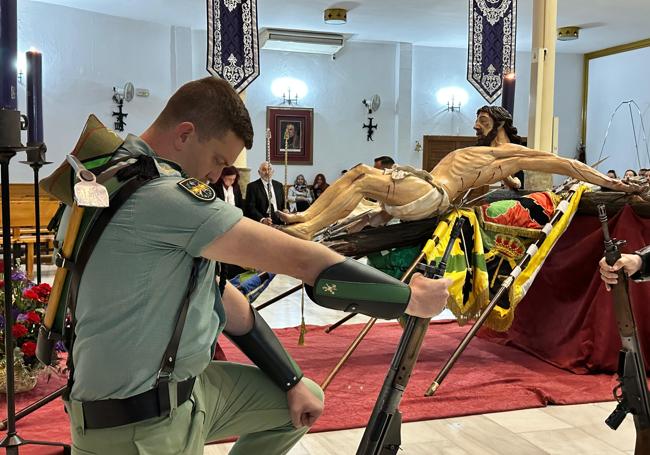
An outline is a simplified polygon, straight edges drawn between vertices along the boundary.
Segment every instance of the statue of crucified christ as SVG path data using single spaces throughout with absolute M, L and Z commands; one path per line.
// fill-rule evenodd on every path
M 299 238 L 311 239 L 316 232 L 349 214 L 363 198 L 371 198 L 380 202 L 383 210 L 382 214 L 385 221 L 393 217 L 405 220 L 423 219 L 445 211 L 456 200 L 464 195 L 469 189 L 501 181 L 513 188 L 521 187 L 520 181 L 510 176 L 521 170 L 526 170 L 560 174 L 618 191 L 641 194 L 644 199 L 650 199 L 650 190 L 647 185 L 640 185 L 611 178 L 576 160 L 563 158 L 548 152 L 528 148 L 519 144 L 521 139 L 512 123 L 512 116 L 503 107 L 485 106 L 478 110 L 475 127 L 479 145 L 455 150 L 444 157 L 430 173 L 407 166 L 384 170 L 377 169 L 361 164 L 354 167 L 330 186 L 306 211 L 294 214 L 278 213 L 281 219 L 291 226 L 283 227 L 284 231 Z

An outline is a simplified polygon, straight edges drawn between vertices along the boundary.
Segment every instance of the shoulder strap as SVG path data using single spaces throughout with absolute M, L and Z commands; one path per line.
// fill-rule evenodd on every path
M 78 249 L 74 262 L 65 261 L 70 270 L 70 279 L 67 297 L 67 306 L 71 314 L 70 337 L 68 352 L 67 366 L 69 371 L 68 386 L 64 398 L 68 399 L 73 385 L 74 377 L 73 348 L 76 318 L 75 313 L 79 287 L 84 270 L 100 237 L 114 215 L 131 196 L 141 187 L 152 180 L 159 177 L 154 161 L 150 156 L 142 155 L 134 164 L 123 169 L 117 175 L 118 180 L 129 180 L 113 194 L 108 208 L 102 210 L 88 229 L 88 233 L 82 241 L 83 243 Z

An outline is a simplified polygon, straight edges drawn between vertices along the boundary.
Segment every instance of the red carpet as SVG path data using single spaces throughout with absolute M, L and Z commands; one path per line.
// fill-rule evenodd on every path
M 439 323 L 431 325 L 418 365 L 403 399 L 401 408 L 405 421 L 412 421 L 538 407 L 548 404 L 571 404 L 611 400 L 615 379 L 608 375 L 577 375 L 557 368 L 519 350 L 480 339 L 474 340 L 440 387 L 435 397 L 424 398 L 423 393 L 468 328 L 459 328 L 456 323 Z M 376 325 L 326 392 L 326 411 L 312 431 L 324 431 L 365 426 L 401 332 L 397 323 Z M 305 346 L 297 346 L 299 328 L 277 330 L 279 336 L 308 376 L 318 382 L 322 381 L 363 325 L 356 324 L 341 327 L 329 335 L 325 334 L 322 327 L 310 326 Z M 69 441 L 67 418 L 59 400 L 18 422 L 17 428 L 22 438 Z M 40 385 L 34 392 L 20 395 L 18 409 L 59 386 L 63 380 Z M 223 348 L 230 361 L 243 360 L 243 356 L 224 339 Z M 55 450 L 29 447 L 20 451 L 26 454 L 41 454 L 60 453 Z M 1 413 L 6 414 L 6 406 L 3 399 Z

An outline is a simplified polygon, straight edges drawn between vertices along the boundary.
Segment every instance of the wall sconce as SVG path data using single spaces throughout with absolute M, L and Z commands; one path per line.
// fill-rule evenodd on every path
M 417 140 L 416 139 L 414 150 L 415 152 L 420 153 L 422 151 L 422 147 L 421 143 Z
M 469 95 L 465 90 L 459 87 L 444 87 L 436 92 L 436 98 L 438 103 L 446 107 L 446 110 L 451 112 L 460 111 L 462 105 L 468 103 Z
M 274 79 L 271 88 L 273 95 L 283 99 L 281 104 L 286 104 L 290 106 L 298 104 L 299 98 L 304 98 L 308 91 L 307 86 L 303 81 L 286 77 Z

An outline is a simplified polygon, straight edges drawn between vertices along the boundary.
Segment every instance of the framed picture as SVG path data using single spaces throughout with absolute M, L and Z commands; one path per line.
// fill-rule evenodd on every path
M 287 163 L 295 165 L 313 165 L 313 108 L 281 107 L 267 107 L 267 128 L 271 130 L 270 151 L 270 160 L 272 164 L 284 164 L 286 155 Z

